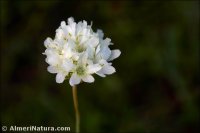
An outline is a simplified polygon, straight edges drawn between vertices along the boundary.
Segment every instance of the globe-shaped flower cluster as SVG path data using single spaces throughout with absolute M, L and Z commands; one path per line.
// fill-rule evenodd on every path
M 68 19 L 68 24 L 64 21 L 62 21 L 60 27 L 56 30 L 56 34 L 54 40 L 48 37 L 44 42 L 46 49 L 44 53 L 46 56 L 46 61 L 49 65 L 47 69 L 50 73 L 54 73 L 58 75 L 56 75 L 56 82 L 61 83 L 68 78 L 71 86 L 78 85 L 81 81 L 90 83 L 94 81 L 94 77 L 91 75 L 96 74 L 102 77 L 115 73 L 115 69 L 112 65 L 111 61 L 116 58 L 120 56 L 121 53 L 120 50 L 110 50 L 109 46 L 112 45 L 110 37 L 103 39 L 104 34 L 103 34 L 102 30 L 98 30 L 95 33 L 92 29 L 90 24 L 89 26 L 86 21 L 76 23 L 72 17 Z

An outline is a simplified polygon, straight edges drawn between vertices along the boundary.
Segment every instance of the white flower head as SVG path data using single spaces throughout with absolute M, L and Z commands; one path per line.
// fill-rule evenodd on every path
M 46 49 L 44 53 L 46 56 L 46 61 L 49 65 L 47 69 L 50 73 L 54 73 L 58 75 L 56 75 L 56 82 L 61 83 L 67 78 L 69 78 L 69 82 L 71 86 L 78 85 L 81 81 L 90 83 L 94 82 L 94 77 L 91 75 L 96 74 L 102 77 L 115 73 L 115 69 L 112 65 L 111 61 L 119 57 L 121 53 L 120 50 L 111 50 L 108 45 L 112 45 L 110 37 L 103 39 L 104 35 L 102 30 L 97 30 L 97 32 L 94 32 L 91 27 L 85 20 L 80 22 L 76 23 L 72 17 L 69 17 L 67 23 L 62 20 L 60 27 L 56 30 L 56 34 L 54 40 L 48 37 L 44 42 Z

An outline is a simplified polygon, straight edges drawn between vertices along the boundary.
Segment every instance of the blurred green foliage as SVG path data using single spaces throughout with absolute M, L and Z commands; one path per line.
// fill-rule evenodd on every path
M 68 1 L 7 1 L 1 0 L 1 125 L 10 125 L 27 126 L 32 125 L 55 126 L 70 126 L 73 131 L 75 122 L 71 88 L 67 80 L 62 84 L 55 83 L 55 75 L 48 73 L 46 69 L 48 65 L 45 61 L 45 56 L 41 54 L 45 49 L 43 42 L 48 37 L 54 37 L 55 31 L 63 20 L 67 20 L 68 17 L 74 17 L 76 22 L 81 20 L 92 21 L 94 31 L 98 28 L 103 29 L 106 37 L 110 37 L 114 45 L 111 49 L 118 48 L 122 51 L 121 57 L 113 62 L 117 72 L 113 75 L 102 78 L 95 76 L 95 82 L 92 84 L 82 84 L 78 86 L 79 107 L 81 115 L 81 128 L 82 132 L 176 132 L 194 132 L 199 130 L 200 119 L 199 114 L 200 79 L 199 62 L 199 1 L 178 1 L 174 2 L 170 1 L 165 2 L 153 1 Z

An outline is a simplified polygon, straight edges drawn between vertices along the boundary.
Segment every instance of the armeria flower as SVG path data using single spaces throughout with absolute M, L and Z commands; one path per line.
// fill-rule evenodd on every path
M 47 69 L 50 73 L 54 73 L 58 75 L 56 75 L 56 82 L 61 83 L 67 78 L 69 78 L 69 82 L 71 86 L 78 85 L 81 81 L 90 83 L 94 82 L 94 77 L 91 75 L 96 74 L 102 77 L 112 74 L 116 71 L 112 65 L 111 61 L 120 56 L 121 53 L 120 50 L 110 50 L 109 46 L 112 45 L 111 39 L 107 38 L 103 39 L 104 35 L 101 29 L 96 32 L 92 31 L 91 25 L 88 25 L 86 21 L 76 23 L 72 17 L 68 19 L 68 24 L 64 21 L 62 21 L 60 27 L 56 31 L 55 39 L 47 38 L 44 42 L 45 47 L 47 48 L 44 53 L 47 57 L 46 56 L 46 61 L 49 65 Z
M 69 82 L 70 82 L 71 87 L 72 86 L 76 84 L 79 84 L 81 80 L 85 82 L 91 83 L 94 82 L 94 77 L 91 75 L 99 71 L 102 67 L 98 64 L 94 64 L 88 60 L 88 56 L 87 53 L 82 53 L 85 55 L 82 55 L 77 63 L 76 68 L 75 66 L 73 71 L 72 69 L 72 75 Z

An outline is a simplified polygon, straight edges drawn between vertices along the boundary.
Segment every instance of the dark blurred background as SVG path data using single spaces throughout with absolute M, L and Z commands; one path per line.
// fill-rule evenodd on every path
M 200 94 L 199 47 L 199 19 L 199 1 L 168 1 L 164 2 L 154 1 L 73 1 L 17 1 L 1 1 L 1 124 L 7 126 L 11 125 L 24 126 L 34 125 L 51 126 L 70 126 L 74 132 L 75 122 L 74 110 L 72 98 L 72 91 L 68 81 L 61 84 L 55 83 L 55 75 L 48 73 L 44 55 L 42 55 L 45 49 L 43 42 L 48 37 L 54 38 L 55 31 L 59 26 L 62 20 L 67 21 L 67 17 L 74 17 L 76 22 L 83 20 L 90 22 L 93 21 L 93 30 L 102 29 L 107 37 L 111 38 L 113 43 L 112 49 L 119 49 L 123 52 L 120 57 L 112 62 L 118 72 L 103 79 L 95 75 L 95 82 L 92 84 L 82 84 L 78 86 L 79 107 L 81 115 L 81 132 L 195 132 L 199 131 L 200 118 L 199 99 Z

